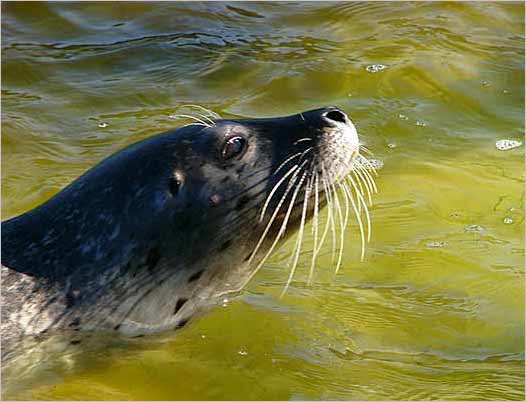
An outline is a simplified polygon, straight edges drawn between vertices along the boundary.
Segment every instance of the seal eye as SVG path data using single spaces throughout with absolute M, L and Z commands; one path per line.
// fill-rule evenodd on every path
M 224 143 L 222 151 L 222 155 L 223 159 L 227 160 L 240 155 L 244 150 L 246 146 L 246 139 L 240 136 L 236 136 L 230 138 Z

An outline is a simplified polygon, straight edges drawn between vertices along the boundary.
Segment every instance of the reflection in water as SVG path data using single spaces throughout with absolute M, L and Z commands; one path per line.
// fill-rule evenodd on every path
M 57 339 L 16 366 L 3 367 L 3 397 L 37 399 L 340 399 L 524 399 L 524 147 L 521 143 L 524 133 L 524 4 L 496 3 L 219 3 L 215 2 L 103 3 L 2 3 L 2 208 L 3 220 L 38 205 L 102 158 L 130 143 L 185 122 L 169 118 L 187 104 L 200 104 L 226 117 L 283 115 L 330 104 L 338 105 L 351 116 L 380 173 L 377 181 L 379 192 L 372 208 L 373 234 L 364 263 L 360 261 L 359 229 L 354 224 L 347 237 L 342 269 L 335 276 L 330 243 L 321 250 L 313 285 L 307 285 L 310 254 L 303 251 L 297 273 L 285 297 L 279 298 L 287 278 L 294 239 L 278 250 L 242 295 L 217 308 L 180 331 L 136 339 L 110 339 L 98 333 L 75 346 Z M 55 356 L 47 365 L 40 364 L 39 353 Z M 314 242 L 307 229 L 305 251 Z

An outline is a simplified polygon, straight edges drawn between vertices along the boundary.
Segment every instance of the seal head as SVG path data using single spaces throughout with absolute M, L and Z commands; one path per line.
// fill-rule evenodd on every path
M 191 124 L 147 139 L 127 147 L 99 163 L 46 202 L 32 210 L 2 223 L 3 303 L 3 332 L 7 336 L 39 333 L 57 328 L 117 330 L 125 334 L 138 335 L 182 326 L 194 314 L 213 302 L 219 295 L 241 289 L 281 239 L 292 233 L 316 212 L 325 199 L 323 188 L 332 186 L 349 172 L 360 154 L 356 129 L 345 113 L 333 106 L 280 118 L 218 120 L 204 124 Z

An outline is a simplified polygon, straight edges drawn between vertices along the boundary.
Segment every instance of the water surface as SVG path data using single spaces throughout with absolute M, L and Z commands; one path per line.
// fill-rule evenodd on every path
M 362 263 L 356 224 L 349 229 L 343 268 L 335 275 L 328 244 L 323 251 L 312 287 L 306 284 L 310 255 L 306 251 L 286 297 L 279 298 L 287 277 L 293 238 L 279 250 L 242 293 L 179 331 L 131 340 L 116 340 L 113 346 L 76 353 L 58 353 L 52 365 L 37 359 L 25 362 L 24 371 L 5 368 L 2 377 L 4 399 L 442 399 L 524 399 L 525 292 L 524 287 L 524 146 L 504 152 L 495 147 L 496 140 L 524 140 L 524 5 L 520 3 L 81 3 L 2 3 L 2 8 L 2 219 L 6 219 L 40 204 L 98 161 L 126 145 L 181 124 L 169 117 L 187 103 L 202 105 L 226 117 L 278 116 L 334 103 L 350 115 L 368 148 L 385 163 L 376 182 L 380 190 L 372 209 L 373 235 Z

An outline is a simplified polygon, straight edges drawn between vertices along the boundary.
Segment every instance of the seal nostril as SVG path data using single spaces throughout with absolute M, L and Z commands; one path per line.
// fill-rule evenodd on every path
M 327 112 L 325 115 L 326 118 L 337 122 L 346 123 L 346 117 L 344 113 L 340 111 L 336 110 L 332 110 L 334 111 Z

